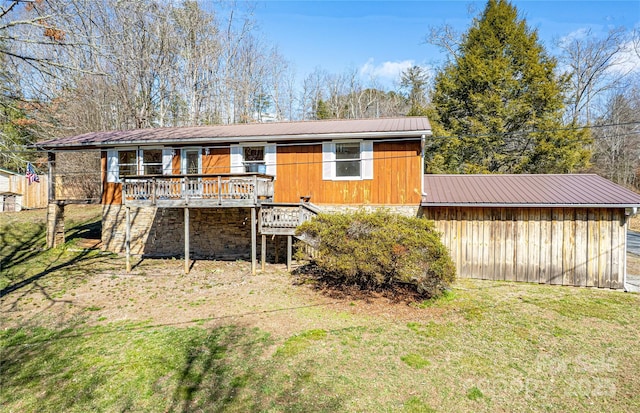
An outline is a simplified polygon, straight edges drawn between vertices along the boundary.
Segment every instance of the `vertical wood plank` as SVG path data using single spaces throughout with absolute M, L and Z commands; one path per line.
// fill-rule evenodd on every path
M 480 278 L 481 257 L 480 250 L 480 241 L 481 237 L 480 230 L 481 230 L 479 221 L 480 219 L 479 212 L 479 208 L 473 208 L 471 217 L 472 227 L 472 247 L 471 251 L 472 273 L 472 278 Z
M 485 229 L 486 233 L 488 232 L 488 239 L 487 237 L 488 245 L 487 249 L 488 251 L 488 269 L 489 273 L 487 278 L 493 280 L 497 279 L 499 270 L 497 267 L 498 262 L 497 255 L 499 255 L 500 248 L 499 233 L 500 209 L 496 208 L 487 208 L 488 212 L 488 217 L 489 219 L 487 223 L 488 227 L 488 231 Z
M 596 209 L 590 208 L 587 211 L 587 237 L 586 278 L 586 286 L 592 287 L 598 285 L 598 273 L 599 251 L 599 224 L 598 226 L 599 215 Z
M 490 240 L 491 239 L 492 209 L 490 208 L 481 208 L 482 223 L 482 233 L 483 235 L 481 248 L 482 250 L 482 266 L 481 275 L 482 279 L 493 279 L 493 271 L 492 260 L 489 258 L 493 255 L 492 246 Z
M 575 212 L 575 270 L 574 285 L 579 286 L 587 286 L 587 270 L 588 248 L 588 236 L 587 211 L 583 208 L 577 208 Z
M 552 239 L 551 233 L 552 229 L 551 221 L 552 219 L 552 212 L 551 208 L 540 208 L 540 252 L 539 257 L 540 261 L 539 268 L 539 278 L 538 282 L 542 284 L 546 284 L 550 282 L 551 263 Z
M 551 235 L 551 257 L 550 266 L 549 283 L 555 285 L 562 284 L 563 260 L 562 256 L 563 234 L 563 226 L 564 214 L 562 208 L 552 208 Z
M 494 280 L 505 280 L 506 278 L 505 274 L 506 246 L 506 239 L 507 235 L 506 226 L 506 208 L 503 207 L 498 210 L 499 216 L 499 220 L 497 224 L 498 226 L 496 234 L 497 234 L 496 243 L 498 244 L 496 248 L 496 261 L 495 265 L 496 273 L 494 276 Z
M 515 222 L 515 209 L 511 208 L 505 208 L 505 228 L 504 241 L 505 245 L 504 268 L 504 279 L 507 281 L 516 281 L 515 256 L 515 250 L 516 234 L 517 230 Z
M 540 278 L 539 272 L 540 266 L 540 235 L 541 223 L 540 208 L 531 208 L 529 211 L 529 229 L 528 234 L 529 258 L 528 262 L 529 268 L 527 278 L 527 282 L 540 283 Z
M 460 273 L 461 278 L 471 278 L 471 264 L 470 260 L 471 254 L 470 255 L 471 245 L 471 224 L 469 220 L 470 208 L 462 208 L 461 212 L 462 216 L 461 225 L 461 237 L 462 241 L 461 250 L 461 261 L 462 263 Z
M 563 266 L 562 285 L 575 285 L 575 250 L 576 246 L 575 239 L 575 208 L 565 208 L 564 211 L 563 238 L 563 246 L 562 250 L 563 258 Z
M 607 209 L 601 208 L 599 211 L 599 218 L 600 240 L 599 245 L 600 251 L 599 251 L 598 280 L 598 288 L 610 288 L 611 280 L 611 212 Z
M 529 216 L 527 208 L 518 208 L 516 211 L 516 230 L 517 232 L 514 244 L 515 250 L 516 274 L 516 280 L 522 282 L 526 282 L 528 273 L 528 222 Z

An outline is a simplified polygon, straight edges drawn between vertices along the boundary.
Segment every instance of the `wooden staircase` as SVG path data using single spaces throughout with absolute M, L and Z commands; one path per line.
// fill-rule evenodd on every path
M 264 271 L 265 265 L 267 235 L 278 236 L 287 236 L 287 269 L 291 270 L 292 250 L 292 238 L 296 237 L 310 246 L 310 248 L 314 248 L 317 244 L 314 240 L 307 237 L 299 236 L 295 234 L 296 228 L 302 223 L 312 219 L 313 217 L 321 212 L 320 208 L 312 204 L 306 199 L 302 198 L 300 203 L 261 203 L 258 222 L 258 231 L 262 237 L 262 268 Z
M 258 227 L 259 233 L 265 235 L 286 235 L 295 236 L 295 229 L 302 223 L 311 219 L 316 215 L 321 212 L 320 208 L 310 202 L 302 201 L 299 203 L 262 203 L 260 209 Z

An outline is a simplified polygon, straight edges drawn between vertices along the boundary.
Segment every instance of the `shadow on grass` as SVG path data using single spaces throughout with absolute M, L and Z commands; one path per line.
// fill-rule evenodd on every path
M 287 411 L 339 411 L 343 402 L 331 385 L 316 382 L 316 372 L 323 369 L 308 355 L 304 358 L 286 359 L 277 354 L 270 355 L 274 344 L 269 335 L 261 331 L 232 325 L 210 329 L 161 327 L 142 329 L 137 325 L 109 326 L 109 334 L 104 334 L 99 327 L 83 327 L 80 321 L 63 329 L 55 330 L 24 326 L 18 329 L 0 331 L 0 372 L 2 379 L 0 395 L 9 409 L 19 407 L 25 411 L 166 411 L 170 412 L 229 411 L 257 412 L 272 409 Z M 82 335 L 67 336 L 78 329 L 85 331 Z

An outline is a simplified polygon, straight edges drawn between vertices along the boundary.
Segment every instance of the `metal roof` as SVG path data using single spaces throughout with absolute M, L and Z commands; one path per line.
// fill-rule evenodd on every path
M 37 146 L 43 149 L 68 148 L 73 149 L 120 146 L 127 145 L 146 145 L 159 144 L 164 145 L 179 144 L 217 144 L 241 142 L 304 140 L 317 140 L 351 138 L 418 137 L 431 134 L 431 128 L 428 119 L 424 117 L 404 117 L 396 118 L 361 119 L 263 123 L 184 127 L 156 128 L 119 131 L 95 132 L 41 142 Z
M 538 206 L 551 207 L 640 207 L 640 195 L 595 174 L 527 174 L 515 175 L 424 175 L 424 192 L 421 206 L 495 206 L 528 207 Z

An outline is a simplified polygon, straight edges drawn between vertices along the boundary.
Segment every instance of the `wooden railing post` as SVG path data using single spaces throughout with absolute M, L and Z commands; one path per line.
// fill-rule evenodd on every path
M 188 205 L 189 197 L 189 183 L 190 181 L 188 177 L 184 177 L 184 183 L 183 188 L 184 186 L 183 193 L 184 197 L 185 205 Z
M 151 191 L 151 201 L 152 205 L 155 205 L 156 203 L 156 198 L 157 182 L 155 177 L 152 178 Z
M 217 183 L 218 181 L 218 204 L 221 205 L 222 203 L 222 187 L 221 176 L 218 176 Z
M 253 184 L 254 200 L 254 204 L 257 204 L 258 200 L 258 177 L 259 176 L 255 175 L 253 177 Z

